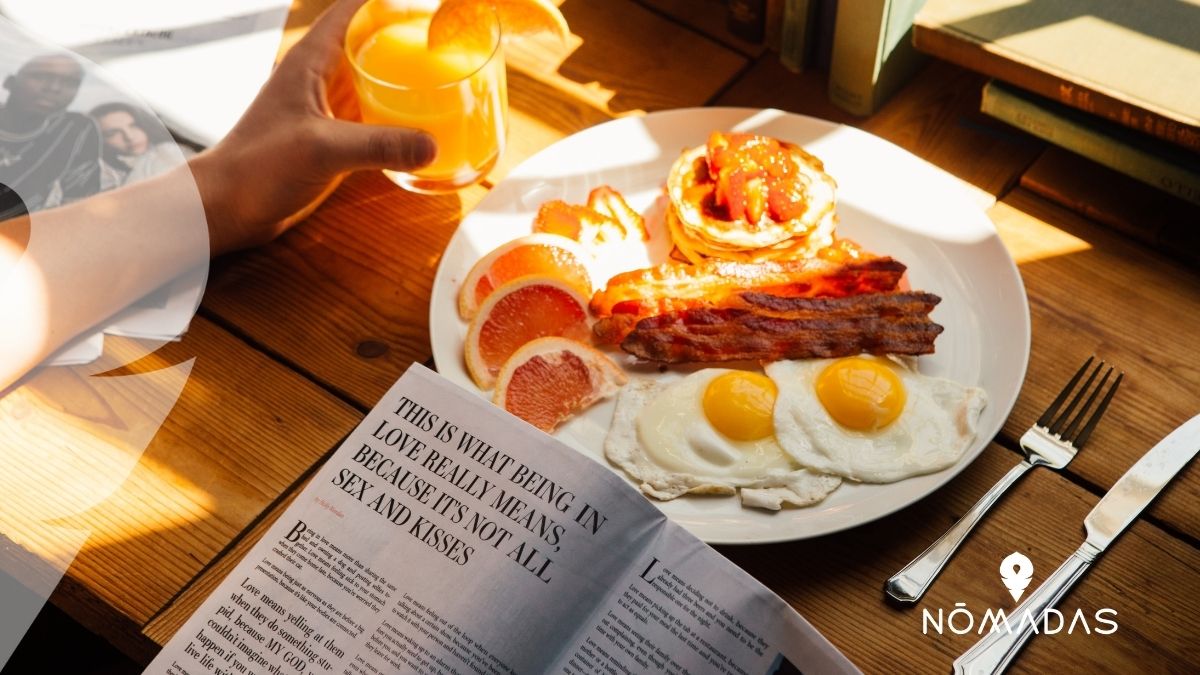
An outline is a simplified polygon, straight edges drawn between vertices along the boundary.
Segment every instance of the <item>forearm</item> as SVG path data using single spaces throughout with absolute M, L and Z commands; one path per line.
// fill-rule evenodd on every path
M 102 322 L 138 298 L 186 270 L 206 262 L 209 255 L 208 229 L 200 195 L 188 167 L 181 167 L 162 176 L 55 209 L 35 213 L 27 218 L 0 223 L 0 392 L 74 337 Z M 27 244 L 20 246 L 27 231 Z

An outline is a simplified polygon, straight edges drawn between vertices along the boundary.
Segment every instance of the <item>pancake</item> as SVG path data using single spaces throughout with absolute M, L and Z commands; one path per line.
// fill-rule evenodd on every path
M 679 250 L 690 259 L 702 256 L 755 260 L 809 255 L 832 241 L 836 222 L 835 207 L 836 182 L 824 171 L 821 161 L 794 144 L 759 136 L 714 134 L 710 142 L 758 140 L 782 150 L 787 178 L 756 179 L 759 189 L 749 188 L 746 193 L 756 192 L 760 212 L 752 223 L 748 208 L 744 217 L 733 217 L 729 205 L 720 205 L 716 179 L 709 173 L 709 143 L 687 150 L 675 162 L 668 177 L 667 186 L 675 221 L 671 225 Z M 766 185 L 786 185 L 788 217 L 776 220 L 772 208 L 764 208 Z M 753 168 L 752 159 L 747 159 L 745 165 Z
M 812 257 L 820 250 L 833 245 L 837 219 L 832 204 L 827 213 L 821 217 L 812 230 L 806 230 L 776 244 L 761 248 L 747 249 L 716 245 L 701 238 L 695 237 L 683 227 L 675 208 L 672 204 L 667 210 L 666 225 L 677 251 L 689 262 L 699 263 L 708 258 L 717 258 L 747 263 Z

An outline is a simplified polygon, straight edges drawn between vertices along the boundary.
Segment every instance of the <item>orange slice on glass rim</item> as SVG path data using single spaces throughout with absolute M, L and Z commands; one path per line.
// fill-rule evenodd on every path
M 460 288 L 458 302 L 460 316 L 467 321 L 476 315 L 481 304 L 496 289 L 508 282 L 523 276 L 536 275 L 557 277 L 576 289 L 585 297 L 590 297 L 592 292 L 591 275 L 589 270 L 590 256 L 576 241 L 559 235 L 542 233 L 524 236 L 501 245 L 477 261 L 468 274 Z
M 469 327 L 464 346 L 464 356 L 469 375 L 482 390 L 492 388 L 503 365 L 515 352 L 527 343 L 538 338 L 552 336 L 565 337 L 584 342 L 590 340 L 591 331 L 587 310 L 587 298 L 566 282 L 550 276 L 525 276 L 509 282 L 497 289 L 483 302 Z
M 431 50 L 453 45 L 472 46 L 492 44 L 493 15 L 499 19 L 503 36 L 525 36 L 549 33 L 556 36 L 564 43 L 568 40 L 570 32 L 565 19 L 555 4 L 550 0 L 445 0 L 434 13 L 429 28 L 428 45 Z
M 493 400 L 495 404 L 544 431 L 550 432 L 569 417 L 594 403 L 615 393 L 626 381 L 624 372 L 604 354 L 579 342 L 559 337 L 544 337 L 525 344 L 507 360 L 498 374 L 497 385 Z

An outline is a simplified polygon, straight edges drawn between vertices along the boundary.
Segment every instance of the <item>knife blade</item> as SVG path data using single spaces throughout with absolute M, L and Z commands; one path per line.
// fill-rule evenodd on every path
M 1172 478 L 1200 452 L 1200 414 L 1178 427 L 1141 457 L 1112 487 L 1085 518 L 1086 541 L 1013 612 L 1012 616 L 1024 618 L 1028 613 L 1037 621 L 1066 594 L 1071 587 L 1089 568 L 1094 561 L 1161 491 Z M 1022 621 L 1016 631 L 991 633 L 954 661 L 954 673 L 972 675 L 1002 672 L 1012 661 L 1034 631 L 1033 622 Z
M 1088 542 L 1102 551 L 1129 525 L 1166 485 L 1200 450 L 1200 415 L 1197 415 L 1174 430 L 1137 461 L 1113 486 L 1102 498 L 1084 520 Z

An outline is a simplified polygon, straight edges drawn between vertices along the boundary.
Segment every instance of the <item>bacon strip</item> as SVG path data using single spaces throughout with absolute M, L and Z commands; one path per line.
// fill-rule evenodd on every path
M 784 298 L 756 293 L 743 293 L 732 306 L 715 308 L 706 307 L 675 311 L 641 320 L 621 343 L 622 350 L 646 360 L 667 363 L 710 362 L 807 358 L 835 358 L 863 353 L 920 355 L 934 352 L 934 341 L 944 328 L 929 319 L 928 314 L 941 299 L 923 291 L 828 298 Z
M 837 262 L 818 258 L 750 263 L 713 259 L 694 265 L 671 261 L 655 267 L 618 274 L 611 279 L 605 289 L 594 294 L 590 304 L 591 312 L 600 317 L 612 316 L 619 304 L 624 312 L 647 316 L 694 307 L 718 304 L 725 298 L 741 291 L 754 291 L 789 297 L 842 296 L 893 290 L 906 269 L 903 264 L 889 257 L 872 257 Z

